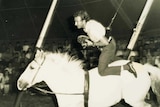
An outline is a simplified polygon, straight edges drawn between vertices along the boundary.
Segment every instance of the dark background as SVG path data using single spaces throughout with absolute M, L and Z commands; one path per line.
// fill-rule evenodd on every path
M 38 39 L 40 33 L 44 22 L 51 4 L 52 0 L 0 0 L 0 40 L 15 40 Z M 48 33 L 46 39 L 66 38 L 68 39 L 76 37 L 78 34 L 78 32 L 74 25 L 73 18 L 72 16 L 74 12 L 83 9 L 87 10 L 91 17 L 101 22 L 103 25 L 108 26 L 119 5 L 122 0 L 58 0 L 55 11 L 52 23 Z M 122 5 L 112 25 L 112 32 L 115 38 L 128 39 L 132 36 L 133 31 L 140 16 L 147 0 L 124 0 Z M 140 35 L 141 37 L 146 36 L 160 36 L 160 0 L 154 0 L 153 4 L 143 27 L 142 31 Z

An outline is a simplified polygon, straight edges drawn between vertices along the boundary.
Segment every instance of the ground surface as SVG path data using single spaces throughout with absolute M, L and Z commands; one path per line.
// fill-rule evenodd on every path
M 19 107 L 56 107 L 55 105 L 52 97 L 48 95 L 44 95 L 31 93 L 25 92 L 23 95 L 21 100 L 20 101 Z M 18 93 L 14 93 L 5 95 L 0 94 L 0 107 L 14 107 L 15 103 Z
M 37 93 L 39 94 L 35 93 L 37 94 L 34 93 L 26 92 L 23 94 L 21 101 L 20 99 L 20 103 L 19 107 L 58 107 L 55 102 L 56 102 L 56 100 L 54 96 L 41 94 Z M 14 107 L 15 102 L 18 94 L 16 93 L 11 93 L 13 94 L 4 95 L 0 94 L 0 107 Z M 126 104 L 122 101 L 120 103 L 112 107 L 130 107 L 130 106 Z M 150 101 L 151 104 L 152 102 L 153 106 L 154 107 L 158 107 L 153 104 L 153 103 L 153 101 Z

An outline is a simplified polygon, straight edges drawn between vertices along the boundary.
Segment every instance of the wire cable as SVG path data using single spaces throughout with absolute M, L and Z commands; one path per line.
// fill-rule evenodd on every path
M 121 1 L 114 15 L 111 20 L 111 21 L 108 26 L 109 27 L 106 27 L 107 30 L 111 30 L 111 27 L 117 15 L 120 8 L 121 8 L 122 4 L 124 1 L 125 0 L 121 0 Z

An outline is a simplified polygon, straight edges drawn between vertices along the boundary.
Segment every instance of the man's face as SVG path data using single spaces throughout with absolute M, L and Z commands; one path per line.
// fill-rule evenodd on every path
M 80 16 L 76 16 L 78 17 L 74 17 L 75 25 L 75 27 L 76 25 L 78 29 L 85 27 L 84 26 L 84 22 L 81 18 Z

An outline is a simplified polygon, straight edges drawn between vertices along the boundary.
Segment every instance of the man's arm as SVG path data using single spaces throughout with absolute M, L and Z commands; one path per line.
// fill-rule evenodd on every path
M 105 36 L 97 42 L 94 43 L 94 45 L 99 46 L 105 46 L 109 44 L 108 40 Z

